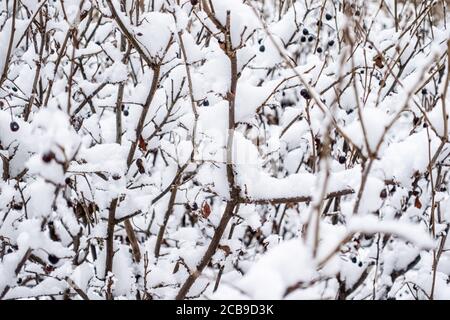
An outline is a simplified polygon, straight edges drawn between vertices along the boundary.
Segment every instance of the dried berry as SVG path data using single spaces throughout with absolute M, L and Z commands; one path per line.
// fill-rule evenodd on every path
M 328 19 L 328 21 L 332 19 L 332 15 L 328 13 L 326 13 L 325 17 L 327 21 Z
M 52 254 L 51 253 L 48 257 L 49 262 L 52 264 L 57 264 L 59 262 L 59 258 Z
M 312 98 L 311 97 L 307 89 L 303 88 L 304 89 L 301 89 L 300 93 L 302 97 L 308 100 Z
M 19 126 L 17 122 L 13 121 L 10 123 L 10 127 L 11 131 L 15 132 L 19 130 Z
M 55 154 L 51 151 L 49 151 L 44 154 L 43 153 L 42 160 L 42 161 L 46 163 L 50 163 L 54 158 L 55 160 Z

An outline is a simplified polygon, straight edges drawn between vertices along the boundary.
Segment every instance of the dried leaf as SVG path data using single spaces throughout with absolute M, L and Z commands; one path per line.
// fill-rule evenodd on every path
M 375 64 L 378 68 L 382 68 L 384 67 L 383 60 L 384 60 L 382 55 L 380 54 L 379 54 L 375 56 L 373 60 L 374 60 Z
M 145 172 L 144 163 L 143 165 L 143 161 L 140 157 L 138 160 L 137 158 L 136 164 L 138 168 L 139 173 L 144 174 Z
M 230 255 L 231 253 L 231 248 L 227 245 L 219 245 L 218 247 L 219 249 L 224 251 L 226 256 Z
M 419 197 L 416 197 L 415 200 L 415 207 L 419 209 L 423 208 L 422 207 L 422 205 L 419 199 Z
M 147 150 L 147 144 L 143 138 L 142 136 L 142 134 L 138 140 L 138 145 L 140 150 L 144 152 L 148 151 Z
M 211 212 L 211 209 L 208 203 L 206 202 L 204 202 L 202 206 L 202 208 L 201 213 L 204 219 L 208 218 Z

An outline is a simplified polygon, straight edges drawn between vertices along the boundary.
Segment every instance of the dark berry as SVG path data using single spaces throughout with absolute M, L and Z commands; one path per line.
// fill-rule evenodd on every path
M 19 130 L 19 126 L 17 122 L 13 121 L 10 123 L 10 127 L 11 131 L 15 132 Z
M 128 116 L 129 115 L 129 111 L 128 110 L 124 110 L 123 113 L 124 116 Z
M 358 264 L 359 267 L 362 267 L 363 265 L 364 264 L 360 261 Z
M 309 42 L 311 42 L 315 39 L 314 38 L 313 36 L 309 36 L 308 39 Z
M 12 87 L 12 89 L 15 93 L 16 92 L 19 90 L 15 87 Z
M 386 189 L 383 189 L 380 193 L 380 197 L 381 199 L 385 199 L 387 197 L 387 193 Z
M 1 109 L 4 105 L 4 102 L 0 100 L 0 107 Z
M 194 6 L 198 4 L 198 0 L 190 0 L 192 6 Z
M 137 33 L 138 36 L 142 36 L 143 34 L 140 32 Z
M 328 46 L 333 46 L 334 44 L 334 40 L 330 40 L 329 42 L 328 40 Z
M 208 100 L 205 99 L 203 102 L 203 106 L 208 107 L 210 105 Z
M 342 155 L 340 156 L 339 156 L 338 160 L 340 164 L 344 164 L 346 161 L 346 157 Z
M 262 52 L 266 51 L 265 50 L 265 46 L 263 45 L 262 45 L 259 47 L 259 51 Z
M 43 153 L 42 160 L 43 162 L 48 163 L 52 161 L 55 157 L 55 154 L 51 151 L 49 151 L 44 154 Z
M 14 251 L 10 248 L 8 248 L 7 253 L 11 253 Z
M 309 33 L 308 29 L 304 28 L 306 29 L 303 29 L 303 35 L 308 35 Z
M 325 17 L 327 21 L 328 19 L 328 21 L 332 19 L 332 15 L 328 13 L 326 13 Z
M 301 36 L 300 41 L 302 42 L 306 42 L 306 37 L 305 36 Z
M 357 262 L 357 258 L 356 257 L 352 257 L 351 259 L 352 263 L 356 263 Z
M 113 174 L 112 176 L 113 180 L 119 180 L 121 178 L 119 174 Z
M 301 89 L 300 93 L 302 97 L 308 100 L 312 98 L 311 97 L 307 89 L 303 88 L 304 89 Z
M 422 94 L 425 95 L 428 93 L 426 88 L 423 88 L 421 91 Z
M 53 264 L 57 264 L 59 262 L 59 258 L 52 254 L 51 253 L 48 257 L 49 262 Z
M 355 13 L 356 16 L 360 16 L 360 14 L 361 14 L 359 10 L 358 9 Z
M 322 53 L 322 51 L 323 51 L 321 47 L 318 47 L 317 50 L 318 53 Z
M 198 210 L 198 206 L 196 202 L 194 202 L 192 206 L 192 210 L 195 210 L 193 211 Z

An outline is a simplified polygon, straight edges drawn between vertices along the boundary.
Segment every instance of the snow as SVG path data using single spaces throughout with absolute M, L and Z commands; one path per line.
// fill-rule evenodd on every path
M 268 299 L 278 300 L 284 297 L 286 288 L 293 285 L 301 281 L 310 281 L 317 275 L 313 264 L 308 263 L 311 259 L 309 252 L 299 240 L 289 240 L 279 245 L 272 249 L 265 255 L 247 272 L 245 276 L 234 285 L 249 298 L 261 300 Z M 214 297 L 218 299 L 224 298 L 226 291 L 222 294 L 220 290 Z
M 344 9 L 343 1 L 267 1 L 245 0 L 170 1 L 160 0 L 124 1 L 125 9 L 116 1 L 0 1 L 0 242 L 0 299 L 151 299 L 450 299 L 450 241 L 448 237 L 450 218 L 449 150 L 448 10 L 428 9 L 432 2 L 397 1 L 398 19 L 393 18 L 394 2 L 358 1 Z M 14 2 L 17 7 L 12 31 Z

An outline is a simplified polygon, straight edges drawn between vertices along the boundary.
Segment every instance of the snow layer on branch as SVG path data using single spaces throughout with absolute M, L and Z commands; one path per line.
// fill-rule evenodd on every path
M 420 248 L 434 248 L 434 243 L 428 233 L 424 230 L 423 226 L 406 222 L 394 221 L 387 221 L 389 220 L 381 221 L 374 216 L 365 216 L 363 217 L 352 217 L 348 223 L 347 227 L 350 232 L 361 232 L 369 234 L 374 234 L 380 232 L 380 233 L 391 234 L 398 236 L 414 244 Z
M 238 48 L 241 44 L 241 38 L 247 39 L 258 26 L 257 22 L 258 18 L 254 14 L 253 10 L 241 0 L 211 0 L 216 17 L 222 26 L 226 27 L 227 13 L 229 10 L 230 14 L 230 20 L 231 40 L 233 48 Z
M 313 280 L 317 273 L 311 254 L 299 239 L 286 241 L 270 250 L 260 259 L 253 266 L 242 279 L 234 283 L 233 287 L 237 287 L 246 296 L 240 296 L 254 299 L 271 299 L 278 300 L 284 297 L 287 288 L 303 281 L 306 282 Z M 230 289 L 224 284 L 225 289 L 219 290 L 215 296 L 216 299 L 222 299 L 227 297 Z
M 157 57 L 162 58 L 163 54 L 167 47 L 174 31 L 173 27 L 174 23 L 172 15 L 156 12 L 150 12 L 143 15 L 143 23 L 138 27 L 134 27 L 133 30 L 137 40 L 147 51 L 151 57 Z

